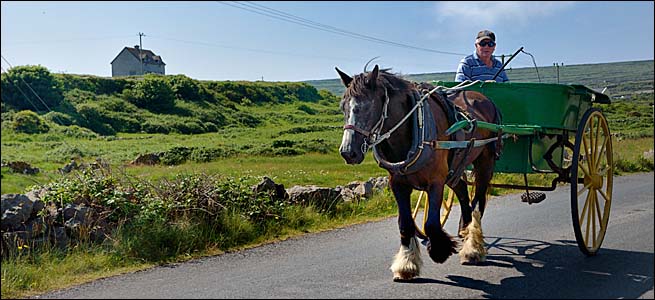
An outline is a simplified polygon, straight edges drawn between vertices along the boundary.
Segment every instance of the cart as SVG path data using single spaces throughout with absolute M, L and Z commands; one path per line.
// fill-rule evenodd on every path
M 601 246 L 607 229 L 612 199 L 613 173 L 612 142 L 607 120 L 599 109 L 592 107 L 594 103 L 610 104 L 610 100 L 607 95 L 592 90 L 582 85 L 571 85 L 536 83 L 509 83 L 479 82 L 464 89 L 480 92 L 493 101 L 502 113 L 502 124 L 477 122 L 477 127 L 489 129 L 505 136 L 501 155 L 495 166 L 495 173 L 508 173 L 523 174 L 524 184 L 491 184 L 492 187 L 522 189 L 527 192 L 521 196 L 523 202 L 538 203 L 545 199 L 545 194 L 537 191 L 554 191 L 558 183 L 570 184 L 571 215 L 576 240 L 581 252 L 588 256 L 595 255 Z M 527 175 L 536 173 L 555 174 L 550 186 L 529 186 Z M 454 193 L 448 188 L 448 196 L 442 201 L 441 220 L 442 227 L 447 220 L 454 201 Z M 427 212 L 428 202 L 422 191 L 413 211 L 415 222 L 422 207 Z M 464 120 L 452 125 L 449 131 L 454 131 L 470 125 Z M 450 88 L 460 83 L 437 81 L 432 84 Z M 463 178 L 470 187 L 475 185 L 464 174 Z M 422 230 L 423 226 L 417 226 L 418 231 Z

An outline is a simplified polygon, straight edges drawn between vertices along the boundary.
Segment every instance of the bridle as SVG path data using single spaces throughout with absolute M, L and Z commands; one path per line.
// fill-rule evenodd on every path
M 388 117 L 388 107 L 389 99 L 386 86 L 384 87 L 385 95 L 385 101 L 383 106 L 382 113 L 377 123 L 372 127 L 370 131 L 365 130 L 358 127 L 352 124 L 344 125 L 343 130 L 347 130 L 350 129 L 364 136 L 364 141 L 361 149 L 364 154 L 372 147 L 378 144 L 383 140 L 387 138 L 382 139 L 378 139 L 379 134 L 383 127 L 385 121 Z

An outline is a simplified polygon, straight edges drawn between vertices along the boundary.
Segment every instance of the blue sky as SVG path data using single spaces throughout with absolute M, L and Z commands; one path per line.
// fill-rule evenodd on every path
M 184 74 L 192 78 L 204 80 L 238 80 L 295 81 L 338 78 L 334 66 L 350 74 L 361 73 L 368 60 L 379 56 L 374 62 L 404 74 L 440 72 L 454 72 L 460 59 L 473 52 L 475 35 L 481 28 L 495 31 L 498 45 L 495 54 L 512 54 L 521 46 L 534 56 L 538 66 L 551 66 L 556 62 L 568 65 L 654 59 L 654 2 L 427 2 L 373 1 L 362 2 L 342 1 L 326 2 L 304 1 L 278 2 L 261 1 L 249 2 L 214 1 L 210 2 L 112 2 L 90 1 L 71 2 L 57 1 L 47 2 L 1 1 L 1 55 L 12 65 L 41 65 L 56 73 L 87 74 L 111 77 L 111 62 L 124 46 L 139 45 L 139 32 L 145 33 L 142 46 L 161 56 L 166 64 L 166 74 Z M 404 45 L 435 50 L 427 51 L 391 45 L 316 29 L 262 15 L 264 7 L 299 18 L 353 33 Z M 532 66 L 532 58 L 520 53 L 509 65 L 515 68 Z M 5 72 L 10 66 L 2 59 L 2 67 Z

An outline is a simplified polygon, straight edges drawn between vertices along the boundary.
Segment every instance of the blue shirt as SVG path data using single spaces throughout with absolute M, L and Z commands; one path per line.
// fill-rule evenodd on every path
M 487 80 L 491 80 L 498 70 L 502 68 L 502 64 L 499 60 L 492 56 L 493 65 L 490 69 L 483 61 L 481 61 L 476 53 L 464 57 L 460 62 L 456 72 L 455 81 L 460 82 L 467 80 L 473 81 L 478 80 L 484 81 Z M 505 82 L 509 80 L 504 70 L 495 78 L 496 82 Z

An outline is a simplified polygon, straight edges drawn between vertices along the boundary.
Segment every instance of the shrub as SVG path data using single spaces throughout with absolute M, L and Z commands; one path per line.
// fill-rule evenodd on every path
M 72 125 L 70 126 L 64 127 L 60 127 L 57 131 L 68 137 L 71 137 L 79 139 L 93 139 L 98 138 L 98 134 L 97 134 L 89 129 L 88 128 L 80 127 L 76 125 Z
M 195 162 L 209 162 L 221 157 L 227 153 L 225 151 L 219 148 L 210 148 L 212 149 L 201 147 L 203 148 L 194 148 L 191 152 L 190 159 Z
M 174 75 L 166 77 L 170 84 L 173 92 L 176 98 L 181 100 L 196 101 L 201 101 L 205 100 L 208 95 L 198 83 L 194 80 L 184 75 Z
M 161 76 L 150 74 L 146 74 L 142 80 L 136 83 L 132 89 L 126 90 L 122 93 L 128 101 L 134 104 L 138 107 L 150 110 L 156 112 L 166 112 L 172 109 L 175 104 L 175 95 L 169 83 Z
M 115 135 L 116 131 L 108 124 L 104 123 L 105 118 L 103 113 L 99 107 L 95 104 L 89 104 L 85 103 L 77 106 L 78 111 L 81 117 L 82 125 L 83 126 L 90 129 L 95 132 L 102 135 Z
M 17 113 L 13 116 L 13 122 L 11 126 L 14 131 L 19 132 L 31 134 L 38 133 L 44 133 L 49 131 L 49 127 L 35 112 L 28 110 L 24 110 Z
M 48 111 L 59 104 L 63 98 L 61 88 L 50 72 L 44 66 L 28 66 L 18 66 L 10 69 L 1 75 L 1 85 L 0 89 L 2 101 L 7 105 L 16 110 L 21 110 Z
M 51 111 L 43 116 L 43 119 L 50 122 L 60 125 L 65 126 L 69 126 L 74 124 L 75 120 L 70 116 L 66 114 L 56 111 Z
M 316 110 L 315 110 L 311 108 L 305 104 L 301 104 L 298 106 L 298 110 L 302 111 L 308 113 L 306 114 L 315 115 L 317 113 Z
M 157 121 L 149 120 L 145 122 L 144 122 L 141 127 L 143 132 L 150 133 L 160 133 L 167 134 L 171 131 L 170 130 L 166 124 Z
M 192 120 L 183 120 L 177 121 L 169 125 L 171 132 L 174 132 L 182 134 L 197 134 L 205 132 L 205 128 L 195 120 L 191 119 Z
M 183 147 L 175 147 L 165 152 L 160 156 L 160 160 L 162 164 L 167 165 L 177 165 L 186 162 L 192 152 L 193 148 Z
M 239 112 L 234 115 L 234 116 L 237 122 L 245 126 L 253 128 L 261 124 L 262 121 L 256 117 L 252 115 L 243 112 Z
M 275 140 L 274 142 L 273 140 L 272 147 L 274 148 L 289 147 L 293 147 L 296 142 L 288 140 Z

